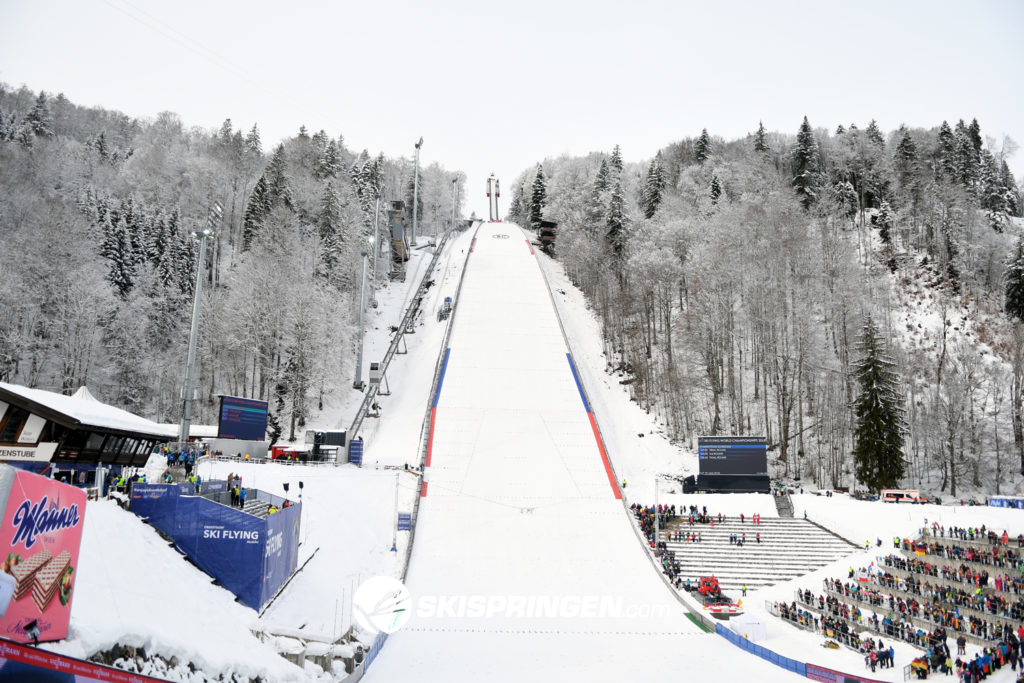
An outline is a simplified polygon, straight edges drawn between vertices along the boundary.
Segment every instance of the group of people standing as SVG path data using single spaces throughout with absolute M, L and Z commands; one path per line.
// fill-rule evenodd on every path
M 245 508 L 246 490 L 242 485 L 242 476 L 232 473 L 227 476 L 227 487 L 230 494 L 231 505 L 234 507 Z

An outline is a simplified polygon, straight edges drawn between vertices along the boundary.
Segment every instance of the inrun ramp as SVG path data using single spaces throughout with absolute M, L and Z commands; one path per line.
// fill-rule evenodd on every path
M 703 633 L 692 622 L 648 560 L 623 507 L 577 379 L 549 293 L 527 236 L 515 224 L 488 222 L 479 228 L 466 268 L 439 390 L 433 400 L 428 472 L 407 579 L 413 603 L 409 623 L 391 635 L 366 675 L 368 681 L 537 681 L 712 680 L 797 680 L 795 676 L 733 647 L 720 637 Z

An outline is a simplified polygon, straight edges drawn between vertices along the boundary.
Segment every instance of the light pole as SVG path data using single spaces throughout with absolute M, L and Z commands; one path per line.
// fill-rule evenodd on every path
M 355 389 L 363 389 L 362 374 L 363 351 L 365 332 L 365 295 L 366 283 L 367 261 L 368 256 L 373 244 L 373 238 L 368 236 L 368 250 L 364 250 L 362 261 L 362 270 L 360 294 L 359 323 L 359 341 L 355 374 L 355 379 L 353 385 Z
M 451 223 L 451 230 L 454 230 L 456 218 L 456 212 L 458 200 L 458 177 L 452 179 L 453 189 L 453 207 Z
M 194 387 L 194 370 L 200 313 L 202 285 L 204 277 L 204 265 L 208 239 L 214 235 L 214 229 L 219 223 L 222 217 L 222 206 L 216 201 L 209 213 L 206 225 L 197 236 L 200 241 L 200 254 L 197 268 L 191 329 L 188 353 L 185 382 L 183 390 L 183 410 L 178 439 L 182 442 L 186 442 L 189 438 Z
M 416 152 L 415 157 L 414 186 L 413 219 L 412 239 L 411 243 L 413 247 L 416 244 L 418 213 L 418 170 L 420 150 L 423 143 L 422 135 L 419 140 L 415 145 Z
M 377 271 L 377 262 L 380 250 L 380 246 L 376 245 L 376 241 L 379 237 L 379 212 L 382 195 L 384 188 L 384 183 L 378 187 L 375 208 L 374 231 L 373 235 L 370 240 L 373 257 L 371 265 L 371 307 L 376 308 L 377 304 L 375 294 Z

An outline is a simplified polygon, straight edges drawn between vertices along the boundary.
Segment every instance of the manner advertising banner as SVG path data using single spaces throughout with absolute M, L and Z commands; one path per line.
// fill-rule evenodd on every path
M 700 475 L 767 475 L 767 443 L 764 437 L 725 436 L 700 436 L 698 440 L 699 471 Z
M 162 683 L 162 679 L 158 679 L 69 657 L 0 639 L 0 681 L 37 681 L 51 683 Z
M 19 642 L 62 640 L 67 636 L 86 505 L 86 493 L 81 489 L 8 466 L 0 466 L 0 508 L 4 512 L 0 529 L 0 636 Z
M 806 663 L 806 678 L 824 683 L 881 683 L 878 679 L 868 678 L 853 674 L 849 674 Z

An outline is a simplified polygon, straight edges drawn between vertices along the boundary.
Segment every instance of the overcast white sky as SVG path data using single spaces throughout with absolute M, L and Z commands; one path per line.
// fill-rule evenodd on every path
M 503 211 L 508 204 L 513 176 L 545 157 L 622 147 L 627 162 L 649 159 L 661 146 L 707 129 L 729 140 L 755 130 L 760 118 L 768 129 L 795 132 L 805 113 L 816 128 L 877 120 L 887 132 L 902 123 L 925 127 L 977 116 L 984 135 L 1024 140 L 1024 2 L 1009 0 L 958 2 L 927 0 L 828 2 L 821 0 L 706 0 L 699 2 L 640 0 L 503 0 L 230 1 L 180 0 L 0 0 L 0 81 L 64 94 L 76 103 L 101 106 L 144 118 L 174 110 L 187 125 L 215 128 L 229 116 L 238 128 L 258 123 L 266 149 L 301 126 L 344 135 L 349 148 L 412 157 L 414 141 L 424 136 L 421 161 L 468 173 L 470 209 L 486 216 L 485 179 L 491 171 L 504 181 Z M 1010 160 L 1018 178 L 1023 153 Z

